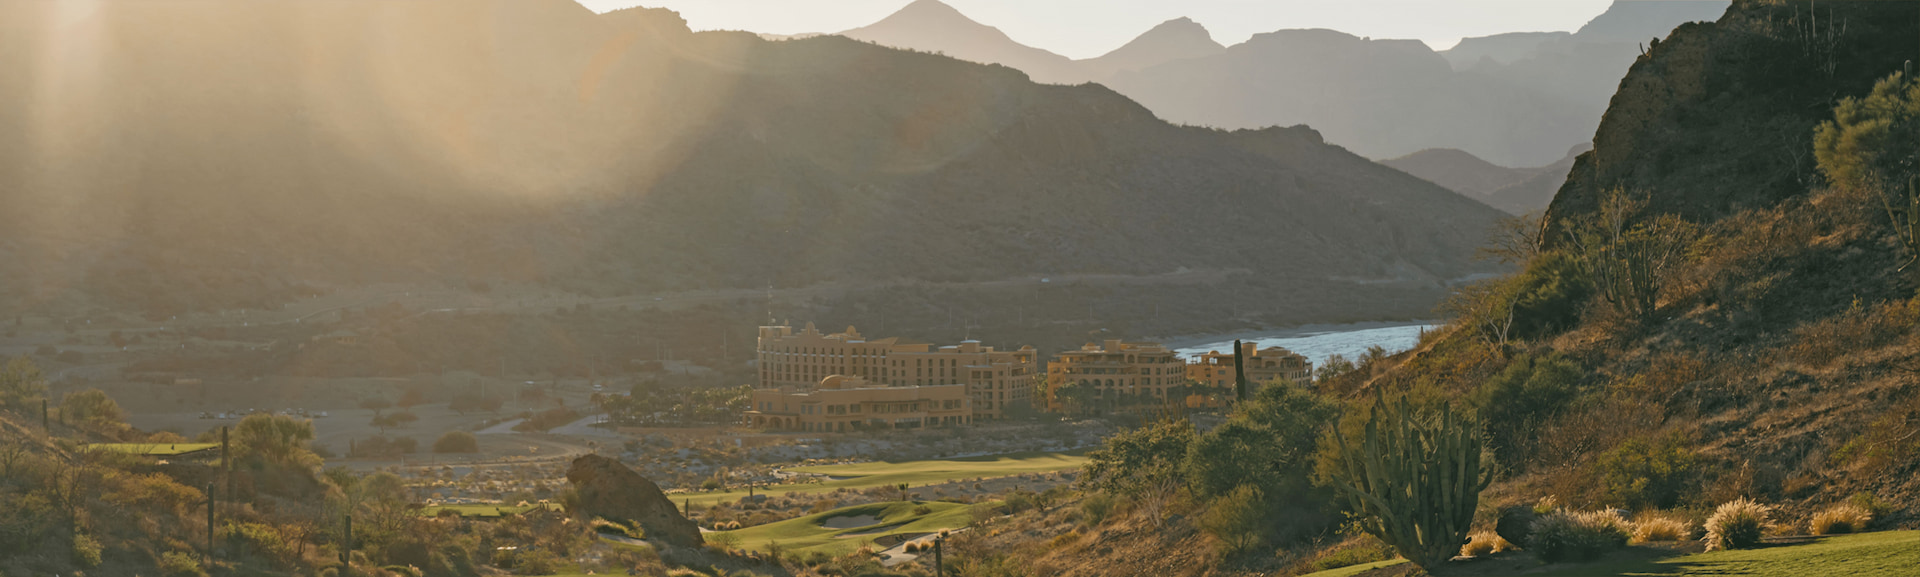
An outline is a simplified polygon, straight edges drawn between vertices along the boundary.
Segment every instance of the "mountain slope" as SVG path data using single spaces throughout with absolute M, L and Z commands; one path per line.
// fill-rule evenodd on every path
M 1063 82 L 1074 75 L 1070 58 L 1044 50 L 1019 44 L 996 28 L 977 23 L 939 0 L 915 0 L 897 12 L 871 25 L 840 32 L 841 36 L 888 46 L 937 53 L 968 61 L 1006 65 L 1027 72 L 1036 82 Z
M 1567 176 L 1577 155 L 1591 148 L 1586 145 L 1574 147 L 1562 160 L 1546 166 L 1526 168 L 1509 168 L 1492 164 L 1457 149 L 1429 149 L 1399 158 L 1380 161 L 1384 165 L 1403 171 L 1481 201 L 1510 214 L 1523 215 L 1543 212 Z
M 1428 288 L 1490 268 L 1469 258 L 1495 211 L 1327 144 L 1309 128 L 1224 132 L 1170 125 L 1103 86 L 1036 86 L 1017 71 L 878 47 L 834 36 L 772 43 L 744 33 L 693 33 L 671 12 L 635 9 L 594 16 L 566 0 L 280 3 L 180 2 L 103 4 L 51 33 L 26 36 L 32 50 L 0 53 L 0 123 L 26 127 L 0 140 L 0 216 L 0 288 L 16 306 L 104 306 L 157 312 L 271 305 L 323 288 L 378 283 L 524 283 L 593 294 L 902 280 L 969 281 L 1068 273 L 1159 274 L 1184 267 L 1235 270 L 1317 282 L 1381 281 Z M 47 22 L 55 2 L 0 3 L 0 22 Z M 47 53 L 87 54 L 93 74 L 38 65 Z
M 1120 72 L 1138 70 L 1169 62 L 1215 55 L 1225 51 L 1225 47 L 1215 41 L 1204 27 L 1185 17 L 1163 22 L 1128 43 L 1100 57 L 1075 61 L 1076 75 L 1091 81 L 1103 81 Z
M 1576 507 L 1709 507 L 1742 497 L 1780 505 L 1792 521 L 1863 492 L 1890 505 L 1881 527 L 1911 525 L 1920 513 L 1920 389 L 1912 359 L 1920 352 L 1920 286 L 1876 191 L 1825 184 L 1811 157 L 1814 131 L 1842 98 L 1862 96 L 1920 52 L 1913 31 L 1920 9 L 1914 2 L 1740 2 L 1716 22 L 1684 25 L 1634 64 L 1606 114 L 1591 152 L 1581 154 L 1547 214 L 1543 252 L 1515 277 L 1460 296 L 1462 319 L 1424 347 L 1334 386 L 1330 390 L 1438 388 L 1477 405 L 1502 443 L 1494 448 L 1513 474 L 1488 493 L 1491 504 L 1530 504 L 1550 494 Z M 1598 297 L 1579 299 L 1580 287 L 1604 290 L 1578 262 L 1604 262 L 1615 246 L 1651 247 L 1670 242 L 1681 250 L 1669 266 L 1652 268 L 1653 308 L 1641 316 Z M 1599 197 L 1613 189 L 1645 202 L 1638 208 L 1604 213 Z M 1604 240 L 1614 221 L 1628 232 L 1620 246 Z M 1521 402 L 1520 396 L 1550 392 L 1552 400 Z M 1651 475 L 1643 468 L 1656 460 L 1671 468 Z M 1567 232 L 1588 226 L 1589 235 L 1575 243 Z M 1555 378 L 1541 363 L 1566 368 Z

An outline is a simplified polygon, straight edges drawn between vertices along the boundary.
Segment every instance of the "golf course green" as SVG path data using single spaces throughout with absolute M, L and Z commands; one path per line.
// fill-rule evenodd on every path
M 842 488 L 861 489 L 905 483 L 914 486 L 960 481 L 966 479 L 1002 477 L 1021 474 L 1059 471 L 1080 468 L 1086 461 L 1086 450 L 1063 452 L 1036 452 L 942 459 L 894 462 L 890 461 L 791 468 L 792 471 L 827 475 L 831 479 L 820 483 L 785 485 L 756 489 L 753 493 L 773 496 L 786 494 L 799 495 L 826 493 Z M 702 493 L 677 493 L 668 496 L 676 502 L 690 501 L 697 506 L 726 501 L 735 501 L 747 496 L 749 492 L 743 489 Z

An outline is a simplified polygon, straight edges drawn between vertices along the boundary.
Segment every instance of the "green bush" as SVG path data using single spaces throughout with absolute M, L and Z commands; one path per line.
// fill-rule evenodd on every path
M 1082 499 L 1079 505 L 1083 517 L 1089 525 L 1098 525 L 1105 521 L 1112 513 L 1115 507 L 1115 501 L 1113 497 L 1105 493 L 1095 492 Z
M 86 534 L 74 534 L 72 546 L 72 559 L 75 564 L 84 568 L 92 568 L 98 566 L 102 561 L 102 546 L 97 540 Z
M 1507 463 L 1518 463 L 1518 457 L 1526 452 L 1520 444 L 1535 437 L 1537 427 L 1564 409 L 1575 394 L 1575 386 L 1585 373 L 1577 364 L 1558 355 L 1523 355 L 1514 359 L 1508 366 L 1474 390 L 1469 399 L 1487 425 L 1489 440 L 1497 456 Z
M 431 446 L 434 453 L 475 453 L 479 451 L 476 436 L 472 433 L 464 431 L 450 431 L 440 436 Z
M 158 564 L 162 577 L 208 577 L 206 573 L 195 556 L 190 553 L 174 551 L 165 553 L 160 557 Z
M 1199 519 L 1199 527 L 1218 541 L 1224 553 L 1231 554 L 1249 551 L 1266 539 L 1266 504 L 1260 490 L 1252 485 L 1242 485 L 1210 501 L 1206 510 Z
M 1631 439 L 1600 455 L 1595 464 L 1596 472 L 1606 496 L 1611 502 L 1632 508 L 1646 507 L 1669 508 L 1674 505 L 1692 477 L 1692 471 L 1695 460 L 1694 452 L 1679 435 L 1667 435 L 1654 440 Z

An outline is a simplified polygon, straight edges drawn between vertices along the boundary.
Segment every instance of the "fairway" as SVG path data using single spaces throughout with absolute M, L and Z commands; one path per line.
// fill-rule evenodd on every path
M 837 556 L 852 553 L 880 536 L 916 533 L 929 533 L 967 526 L 972 520 L 971 512 L 973 505 L 933 501 L 917 502 L 895 501 L 847 507 L 779 522 L 736 530 L 708 533 L 708 543 L 715 543 L 715 536 L 728 535 L 738 538 L 738 548 L 765 551 L 770 544 L 777 543 L 782 550 L 800 552 L 821 551 Z M 877 520 L 870 525 L 840 529 L 823 526 L 830 518 L 872 516 Z M 914 510 L 922 505 L 932 511 L 924 515 L 915 514 Z
M 484 518 L 492 518 L 521 513 L 540 508 L 538 504 L 522 506 L 499 504 L 480 504 L 478 505 L 445 505 L 425 507 L 419 510 L 419 514 L 425 516 L 437 516 L 441 510 L 451 510 L 463 517 Z
M 915 486 L 960 481 L 965 479 L 1003 477 L 1013 475 L 1077 469 L 1087 461 L 1084 450 L 1064 452 L 1037 452 L 930 460 L 895 462 L 877 462 L 792 468 L 792 471 L 828 475 L 833 479 L 815 484 L 784 485 L 754 490 L 755 494 L 777 495 L 790 494 L 800 495 L 830 492 L 840 488 L 857 489 L 906 483 Z M 669 495 L 670 499 L 704 505 L 722 501 L 734 501 L 747 496 L 747 490 L 705 493 L 680 493 Z
M 210 450 L 219 446 L 215 443 L 103 443 L 87 445 L 92 448 L 111 451 L 154 456 L 176 456 L 189 453 Z
M 1920 563 L 1920 531 L 1889 531 L 1817 538 L 1805 543 L 1772 545 L 1754 549 L 1711 552 L 1660 558 L 1637 558 L 1581 564 L 1568 564 L 1526 571 L 1524 575 L 1544 577 L 1678 577 L 1716 575 L 1737 575 L 1755 577 L 1795 577 L 1813 575 L 1843 575 L 1865 577 L 1907 577 L 1915 575 Z M 1304 577 L 1341 577 L 1355 574 L 1359 569 L 1348 567 L 1308 574 Z M 1469 565 L 1461 568 L 1459 575 L 1480 575 Z M 1396 560 L 1369 565 L 1382 566 L 1404 562 Z M 1488 572 L 1484 575 L 1513 574 Z

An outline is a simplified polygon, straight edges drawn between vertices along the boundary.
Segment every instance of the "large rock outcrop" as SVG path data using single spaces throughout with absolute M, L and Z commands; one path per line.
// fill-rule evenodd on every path
M 576 492 L 581 511 L 587 514 L 635 523 L 643 530 L 647 539 L 679 546 L 699 546 L 705 542 L 697 525 L 685 517 L 654 483 L 613 459 L 592 454 L 574 459 L 566 475 Z

